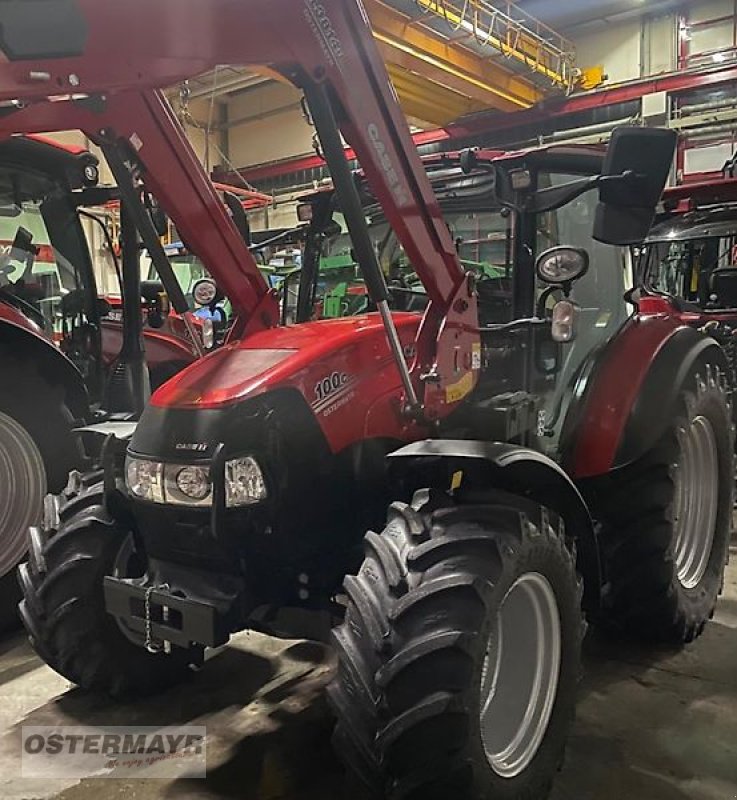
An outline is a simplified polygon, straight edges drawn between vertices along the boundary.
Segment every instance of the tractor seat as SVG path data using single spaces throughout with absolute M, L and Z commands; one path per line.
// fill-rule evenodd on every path
M 721 308 L 737 308 L 737 267 L 724 267 L 716 270 L 712 273 L 711 282 L 711 289 L 713 294 L 717 296 L 716 305 Z

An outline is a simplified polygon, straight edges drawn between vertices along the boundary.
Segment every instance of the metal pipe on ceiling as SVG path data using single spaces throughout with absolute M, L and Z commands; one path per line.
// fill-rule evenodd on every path
M 728 133 L 735 134 L 737 131 L 737 118 L 735 122 L 727 123 L 723 123 L 715 125 L 698 128 L 682 130 L 681 134 L 683 138 L 690 140 L 705 138 L 722 133 Z
M 557 131 L 547 136 L 543 137 L 545 141 L 557 141 L 574 138 L 580 136 L 586 136 L 610 132 L 615 128 L 621 126 L 630 126 L 639 121 L 636 117 L 629 117 L 603 123 L 580 127 L 573 128 L 561 131 Z
M 734 98 L 723 98 L 725 99 L 716 100 L 697 104 L 683 105 L 678 108 L 678 114 L 681 116 L 691 116 L 706 111 L 730 107 L 734 106 Z

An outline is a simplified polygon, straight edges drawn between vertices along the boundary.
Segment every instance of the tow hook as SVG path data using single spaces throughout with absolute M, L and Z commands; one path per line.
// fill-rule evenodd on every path
M 158 590 L 169 591 L 171 586 L 165 583 L 158 586 L 154 584 L 146 588 L 144 600 L 145 628 L 145 648 L 149 653 L 156 654 L 163 651 L 167 655 L 171 653 L 171 642 L 167 640 L 160 642 L 156 642 L 152 634 L 151 601 L 151 596 L 153 592 Z M 165 623 L 169 622 L 169 607 L 163 604 L 162 609 L 162 621 Z

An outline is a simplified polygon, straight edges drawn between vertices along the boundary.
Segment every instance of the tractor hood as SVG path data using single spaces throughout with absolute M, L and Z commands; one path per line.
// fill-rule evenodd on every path
M 238 403 L 267 391 L 286 386 L 314 388 L 309 379 L 320 374 L 350 351 L 351 357 L 362 355 L 367 367 L 391 357 L 383 326 L 378 315 L 371 314 L 357 317 L 319 321 L 267 330 L 251 335 L 247 340 L 228 345 L 179 374 L 154 394 L 151 401 L 152 405 L 171 408 L 210 409 Z M 413 341 L 420 319 L 417 314 L 395 314 L 398 329 L 407 333 L 401 338 Z
M 181 372 L 157 391 L 143 415 L 133 442 L 133 450 L 155 456 L 167 456 L 172 449 L 197 444 L 203 453 L 214 445 L 215 427 L 207 426 L 211 433 L 205 436 L 200 421 L 214 417 L 228 418 L 228 430 L 235 420 L 245 419 L 256 401 L 287 393 L 296 398 L 318 424 L 330 448 L 335 452 L 367 436 L 395 436 L 398 428 L 399 402 L 402 392 L 400 375 L 392 358 L 382 323 L 377 313 L 355 317 L 311 322 L 258 332 L 243 341 L 227 345 Z M 421 319 L 419 314 L 397 313 L 394 317 L 408 360 L 414 356 L 414 341 Z M 171 437 L 169 427 L 177 427 L 176 442 Z

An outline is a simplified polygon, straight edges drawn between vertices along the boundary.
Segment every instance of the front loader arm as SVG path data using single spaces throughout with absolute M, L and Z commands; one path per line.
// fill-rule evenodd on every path
M 173 84 L 222 64 L 267 67 L 307 90 L 310 84 L 322 87 L 327 95 L 340 131 L 357 153 L 369 183 L 425 287 L 431 301 L 418 337 L 417 358 L 413 367 L 415 384 L 424 376 L 424 405 L 451 406 L 473 389 L 477 368 L 478 320 L 474 298 L 373 39 L 361 0 L 140 0 L 11 0 L 0 7 L 0 48 L 9 60 L 0 67 L 0 102 L 37 101 L 40 116 L 47 114 L 50 125 L 36 130 L 53 131 L 72 126 L 53 122 L 59 106 L 80 107 L 71 99 L 58 103 L 59 97 L 106 97 L 99 113 L 85 106 L 82 129 L 93 139 L 114 121 L 117 134 L 140 146 L 138 154 L 146 167 L 148 180 L 163 194 L 163 206 L 187 236 L 190 247 L 205 259 L 209 270 L 229 295 L 242 296 L 241 307 L 250 314 L 268 304 L 265 285 L 260 285 L 254 260 L 232 242 L 237 257 L 209 260 L 206 246 L 220 234 L 209 225 L 223 225 L 222 213 L 214 211 L 201 183 L 193 194 L 192 154 L 172 113 L 146 90 Z M 135 135 L 142 127 L 130 105 L 116 102 L 121 92 L 130 98 L 134 89 L 142 93 L 136 108 L 147 107 L 148 136 Z M 166 150 L 177 152 L 187 180 L 174 171 Z M 50 10 L 66 7 L 65 32 Z M 34 110 L 34 104 L 23 112 L 11 113 L 3 123 L 13 128 L 17 117 Z M 45 31 L 41 6 L 48 6 L 51 31 Z M 123 58 L 111 58 L 123 42 L 126 50 Z M 29 42 L 27 34 L 32 22 L 36 36 Z M 262 324 L 272 321 L 267 310 Z M 238 280 L 249 288 L 237 290 Z

